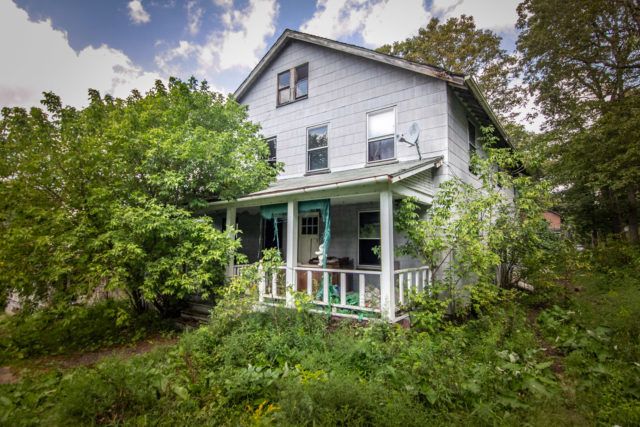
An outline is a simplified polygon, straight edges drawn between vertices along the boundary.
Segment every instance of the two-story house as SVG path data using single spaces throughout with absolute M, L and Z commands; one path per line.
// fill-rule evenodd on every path
M 284 170 L 270 188 L 229 201 L 212 202 L 210 213 L 220 221 L 240 228 L 243 250 L 251 262 L 257 261 L 264 248 L 278 247 L 286 260 L 283 273 L 260 285 L 260 302 L 294 304 L 290 290 L 305 292 L 319 305 L 329 305 L 343 315 L 360 316 L 364 313 L 392 321 L 402 318 L 401 308 L 411 288 L 422 289 L 428 281 L 428 270 L 420 260 L 394 256 L 394 246 L 403 238 L 394 229 L 394 205 L 399 198 L 412 196 L 428 207 L 439 184 L 452 176 L 474 179 L 469 167 L 469 152 L 477 150 L 476 137 L 479 127 L 491 124 L 496 128 L 503 143 L 509 140 L 471 77 L 445 71 L 439 68 L 415 63 L 360 47 L 290 30 L 286 30 L 235 92 L 236 101 L 247 105 L 250 120 L 260 123 L 273 160 L 284 163 Z M 238 265 L 228 273 L 238 273 Z

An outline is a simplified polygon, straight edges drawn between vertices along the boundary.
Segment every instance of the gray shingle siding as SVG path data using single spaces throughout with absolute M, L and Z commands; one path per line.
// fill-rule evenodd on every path
M 303 42 L 293 40 L 273 61 L 239 101 L 248 105 L 250 119 L 262 125 L 262 134 L 266 137 L 277 136 L 277 159 L 285 163 L 285 171 L 279 178 L 302 176 L 306 171 L 306 127 L 324 123 L 329 123 L 329 166 L 332 171 L 336 171 L 362 167 L 366 165 L 367 112 L 391 106 L 396 106 L 396 133 L 406 132 L 411 123 L 416 122 L 420 125 L 421 131 L 419 142 L 423 157 L 445 155 L 447 151 L 448 122 L 447 117 L 447 86 L 444 81 Z M 307 99 L 276 107 L 276 74 L 306 62 L 309 63 L 309 94 Z M 401 142 L 396 142 L 396 159 L 401 160 L 417 159 L 416 149 Z

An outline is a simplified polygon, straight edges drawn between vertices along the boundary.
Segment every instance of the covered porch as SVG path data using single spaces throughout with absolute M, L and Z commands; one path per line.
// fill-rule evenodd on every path
M 404 162 L 353 171 L 346 171 L 277 181 L 269 189 L 229 202 L 215 202 L 211 213 L 219 222 L 241 229 L 242 251 L 250 262 L 257 262 L 263 249 L 277 247 L 286 263 L 277 272 L 258 283 L 259 299 L 260 304 L 295 307 L 294 292 L 302 293 L 315 310 L 325 312 L 330 311 L 333 315 L 360 319 L 377 318 L 392 322 L 403 319 L 406 315 L 403 310 L 411 290 L 423 291 L 429 283 L 429 270 L 419 259 L 395 256 L 394 247 L 402 242 L 403 237 L 394 229 L 394 207 L 401 198 L 411 196 L 428 206 L 432 196 L 432 168 L 439 166 L 439 158 Z M 237 275 L 245 265 L 229 265 L 228 276 Z

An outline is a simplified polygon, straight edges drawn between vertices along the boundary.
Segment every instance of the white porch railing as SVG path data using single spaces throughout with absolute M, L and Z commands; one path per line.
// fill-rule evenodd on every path
M 425 289 L 429 292 L 429 283 L 430 276 L 428 266 L 421 266 L 421 267 L 401 269 L 394 271 L 394 280 L 396 299 L 396 306 L 404 306 L 408 299 L 411 290 L 418 292 L 424 291 Z
M 233 267 L 233 271 L 232 275 L 235 276 L 239 276 L 242 270 L 250 265 L 251 264 L 234 264 Z
M 331 306 L 333 314 L 338 316 L 359 317 L 356 313 L 368 312 L 377 314 L 381 313 L 380 304 L 380 271 L 372 270 L 354 270 L 299 266 L 294 268 L 295 289 L 308 295 L 312 304 L 321 307 Z M 395 306 L 396 319 L 401 317 L 411 292 L 429 291 L 430 272 L 427 266 L 394 270 Z M 287 294 L 286 273 L 286 267 L 282 266 L 268 278 L 266 274 L 258 285 L 259 303 L 281 305 L 285 303 Z M 233 274 L 238 274 L 247 265 L 235 265 Z M 349 315 L 346 310 L 354 312 Z M 331 295 L 331 304 L 328 303 Z
M 295 267 L 298 291 L 306 292 L 314 304 L 321 306 L 328 306 L 331 295 L 331 305 L 332 309 L 340 309 L 380 313 L 380 295 L 379 290 L 380 272 L 368 270 L 355 270 L 306 267 Z

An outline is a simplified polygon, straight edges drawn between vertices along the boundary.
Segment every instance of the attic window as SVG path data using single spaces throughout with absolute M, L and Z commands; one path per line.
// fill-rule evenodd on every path
M 277 103 L 279 105 L 283 105 L 297 100 L 306 98 L 308 94 L 308 62 L 278 74 L 277 82 L 278 86 Z

